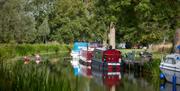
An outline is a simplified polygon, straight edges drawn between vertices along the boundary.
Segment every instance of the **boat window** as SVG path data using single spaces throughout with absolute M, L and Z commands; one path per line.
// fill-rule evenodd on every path
M 99 61 L 101 61 L 102 57 L 102 53 L 100 51 L 96 51 L 93 57 L 95 59 Z
M 176 61 L 172 58 L 166 58 L 164 62 L 167 63 L 172 64 L 176 64 Z

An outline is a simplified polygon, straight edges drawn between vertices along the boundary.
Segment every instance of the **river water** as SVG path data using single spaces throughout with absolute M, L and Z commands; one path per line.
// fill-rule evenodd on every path
M 129 70 L 121 72 L 120 71 L 118 75 L 112 75 L 104 76 L 104 73 L 97 70 L 91 69 L 92 68 L 75 62 L 74 61 L 75 65 L 71 61 L 72 65 L 74 74 L 75 77 L 76 75 L 77 83 L 74 85 L 77 85 L 78 89 L 78 91 L 180 91 L 180 85 L 173 86 L 172 84 L 159 79 L 160 78 L 155 78 L 155 80 L 152 76 L 152 74 L 145 73 Z
M 107 75 L 100 71 L 92 69 L 91 67 L 80 64 L 79 64 L 77 60 L 67 60 L 63 58 L 67 54 L 59 56 L 54 57 L 54 56 L 50 57 L 44 56 L 44 60 L 47 60 L 47 63 L 45 62 L 41 64 L 36 64 L 35 62 L 31 62 L 27 64 L 22 63 L 22 59 L 21 61 L 17 61 L 17 63 L 11 63 L 0 65 L 0 91 L 180 91 L 180 85 L 173 86 L 172 84 L 159 79 L 159 77 L 154 75 L 147 72 L 139 72 L 127 69 L 120 72 L 115 74 L 115 76 L 111 74 Z M 156 70 L 159 71 L 158 67 Z

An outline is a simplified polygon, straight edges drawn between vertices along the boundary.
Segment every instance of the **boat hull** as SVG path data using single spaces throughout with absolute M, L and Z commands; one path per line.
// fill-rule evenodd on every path
M 80 59 L 80 55 L 79 52 L 76 52 L 72 51 L 70 55 L 71 55 L 73 61 L 74 60 L 79 60 Z
M 173 77 L 175 74 L 176 78 L 176 84 L 180 84 L 180 69 L 175 68 L 177 69 L 173 68 L 175 69 L 171 68 L 160 66 L 160 69 L 165 76 L 165 77 L 167 81 L 172 83 L 173 81 Z
M 119 72 L 120 72 L 120 63 L 114 63 L 115 64 L 119 64 L 117 65 L 113 65 L 113 63 L 102 62 L 100 61 L 96 61 L 92 60 L 91 67 L 91 68 L 95 70 L 102 71 L 105 73 L 112 72 L 116 72 L 114 73 Z M 114 74 L 112 75 L 118 75 L 116 74 L 112 73 Z

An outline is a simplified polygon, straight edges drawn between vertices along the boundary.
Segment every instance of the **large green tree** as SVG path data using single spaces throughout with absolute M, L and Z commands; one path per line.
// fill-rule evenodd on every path
M 54 8 L 54 12 L 49 15 L 51 32 L 51 37 L 53 40 L 57 40 L 61 42 L 67 42 L 67 43 L 75 41 L 73 40 L 91 41 L 96 41 L 101 40 L 101 34 L 98 33 L 100 32 L 95 30 L 101 30 L 98 25 L 100 23 L 96 21 L 93 14 L 93 2 L 85 2 L 78 0 L 57 0 L 55 5 Z
M 26 42 L 26 43 L 34 41 L 36 34 L 35 36 L 36 31 L 35 26 L 35 20 L 33 16 L 32 16 L 30 12 L 26 12 L 25 8 L 26 4 L 26 1 L 24 0 L 7 0 L 2 3 L 1 2 L 0 15 L 0 34 L 1 42 L 6 42 L 15 41 L 19 43 L 23 43 Z
M 0 0 L 0 42 L 7 43 L 11 41 L 15 41 L 19 43 L 26 43 L 43 42 L 44 40 L 57 41 L 64 43 L 70 43 L 75 40 L 92 41 L 101 41 L 107 38 L 107 32 L 109 32 L 110 27 L 111 23 L 115 25 L 116 33 L 116 42 L 122 42 L 143 43 L 147 44 L 149 43 L 158 42 L 166 39 L 170 41 L 173 40 L 174 30 L 180 26 L 179 22 L 180 12 L 180 2 L 177 0 L 116 0 Z
M 126 42 L 128 41 L 134 43 L 150 43 L 162 41 L 165 38 L 171 40 L 174 33 L 175 27 L 178 25 L 176 24 L 177 18 L 175 17 L 179 16 L 179 1 L 173 0 L 172 1 L 168 0 L 163 0 L 165 1 L 159 0 L 110 0 L 97 0 L 96 4 L 96 15 L 98 20 L 103 22 L 106 24 L 107 30 L 105 31 L 109 30 L 109 26 L 113 21 L 116 26 L 116 31 L 117 39 L 116 37 L 117 42 Z
M 178 3 L 177 1 L 173 1 L 165 0 L 164 1 L 158 0 L 142 0 L 138 2 L 134 5 L 133 13 L 134 11 L 134 15 L 136 22 L 137 22 L 133 28 L 135 29 L 134 32 L 135 32 L 134 35 L 139 35 L 135 37 L 135 40 L 132 39 L 132 36 L 131 38 L 135 43 L 139 42 L 144 43 L 150 43 L 162 41 L 165 37 L 170 40 L 172 40 L 176 24 L 175 24 L 177 13 Z M 132 34 L 133 32 L 129 33 Z M 126 33 L 124 34 L 128 35 Z M 125 32 L 127 31 L 123 31 Z

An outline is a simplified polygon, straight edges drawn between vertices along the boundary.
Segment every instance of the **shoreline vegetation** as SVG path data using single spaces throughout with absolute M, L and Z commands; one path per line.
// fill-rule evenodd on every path
M 60 44 L 0 44 L 0 91 L 24 91 L 24 90 L 28 91 L 32 91 L 36 90 L 41 91 L 57 91 L 58 88 L 62 91 L 71 91 L 75 87 L 70 88 L 70 81 L 69 72 L 73 73 L 70 65 L 61 58 L 63 56 L 67 56 L 71 47 L 70 45 Z M 39 53 L 41 55 L 42 59 L 42 63 L 40 64 L 36 64 L 34 60 L 30 60 L 30 63 L 25 65 L 23 62 L 23 56 L 34 56 L 35 53 Z M 70 70 L 67 74 L 66 70 Z M 73 74 L 70 75 L 73 76 Z M 68 78 L 63 78 L 66 77 Z
M 0 60 L 10 59 L 12 58 L 24 56 L 32 56 L 36 54 L 36 53 L 44 55 L 47 54 L 57 53 L 64 52 L 70 52 L 72 46 L 71 45 L 63 44 L 55 43 L 51 43 L 53 44 L 0 44 Z

